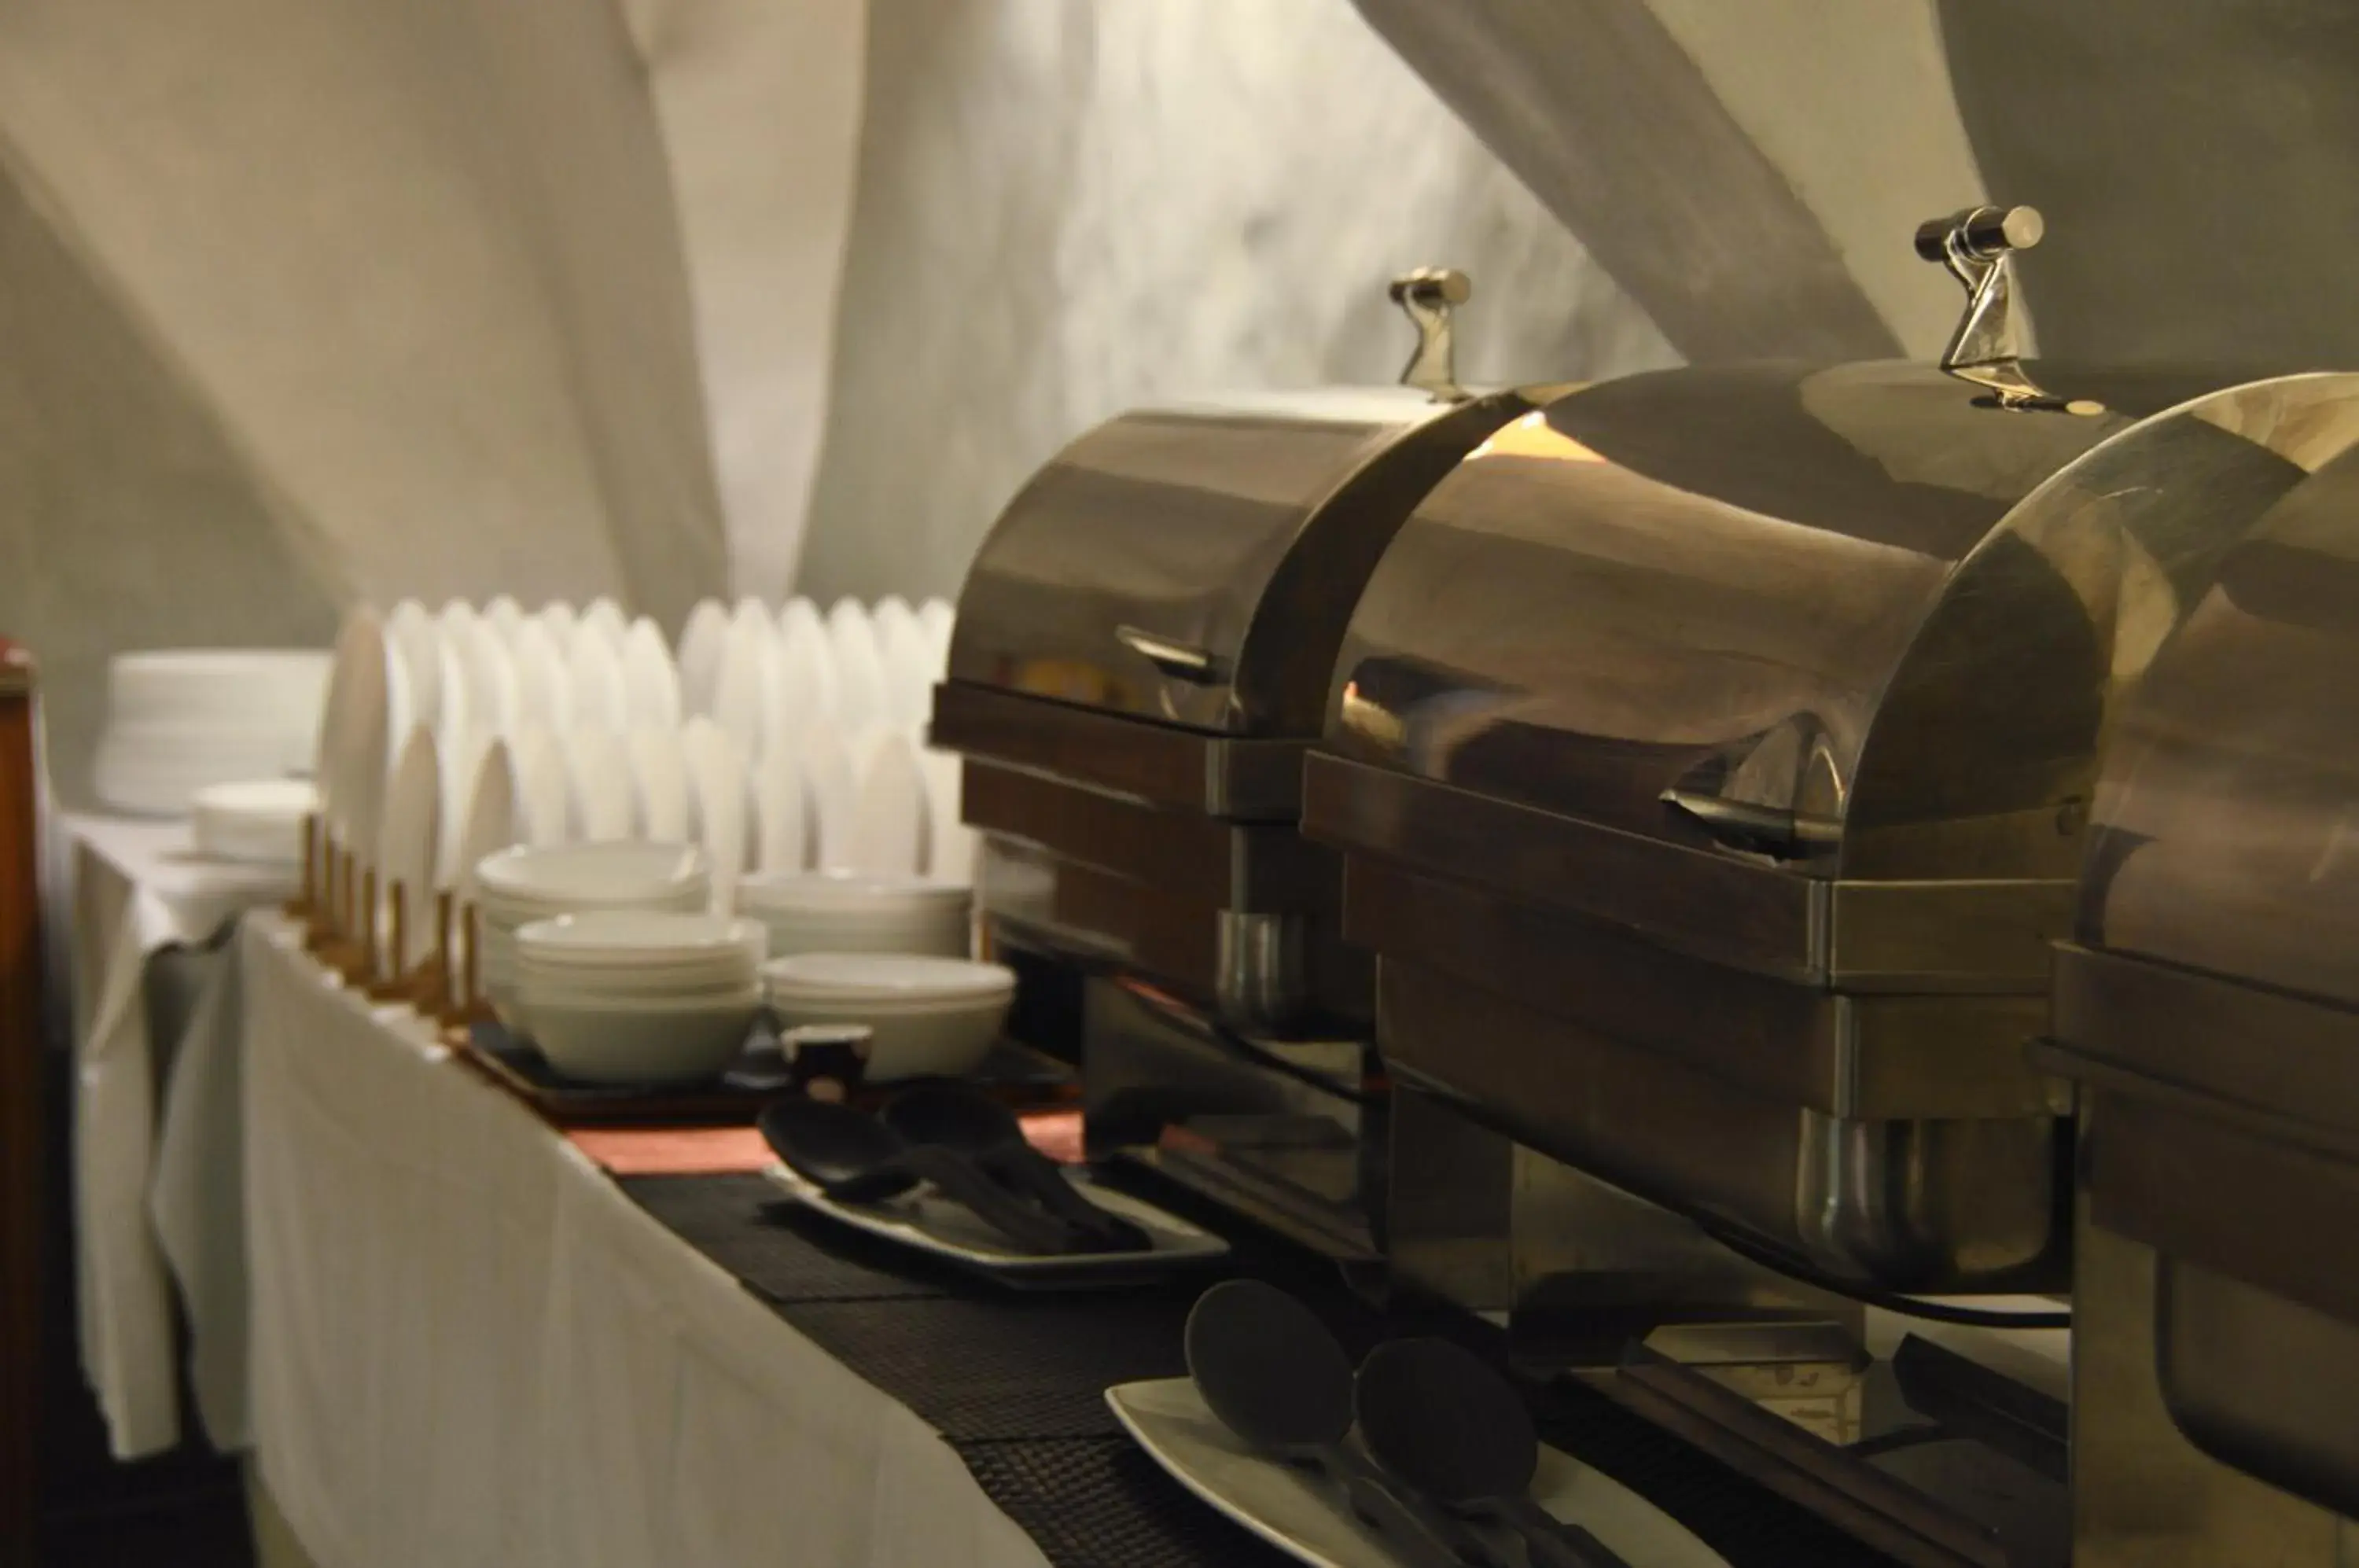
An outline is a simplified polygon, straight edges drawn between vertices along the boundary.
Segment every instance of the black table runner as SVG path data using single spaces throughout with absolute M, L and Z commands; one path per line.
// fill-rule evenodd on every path
M 1110 1385 L 1183 1374 L 1180 1329 L 1193 1299 L 1217 1274 L 1198 1273 L 1169 1288 L 1097 1294 L 1027 1294 L 996 1289 L 794 1208 L 758 1175 L 623 1178 L 625 1192 L 831 1355 L 941 1432 L 993 1502 L 1030 1534 L 1058 1568 L 1272 1568 L 1292 1561 L 1191 1497 L 1128 1441 L 1102 1399 Z M 1561 1383 L 1538 1395 L 1534 1411 L 1545 1441 L 1647 1497 L 1741 1568 L 1892 1568 L 1889 1561 L 1593 1391 Z M 1302 1297 L 1356 1354 L 1386 1336 L 1443 1330 L 1485 1351 L 1479 1324 L 1376 1312 L 1312 1258 L 1222 1223 L 1239 1248 L 1229 1272 L 1260 1276 Z

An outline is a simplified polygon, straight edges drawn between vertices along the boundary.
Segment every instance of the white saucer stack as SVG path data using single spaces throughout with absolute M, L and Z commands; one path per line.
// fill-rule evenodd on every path
M 97 752 L 95 784 L 101 799 L 118 810 L 145 815 L 177 816 L 188 813 L 194 795 L 209 786 L 234 781 L 279 779 L 310 767 L 332 656 L 318 650 L 195 649 L 124 654 L 110 663 L 108 722 Z
M 744 1046 L 761 1003 L 762 927 L 753 921 L 686 912 L 605 909 L 527 923 L 514 936 L 515 1008 L 524 1028 L 560 1073 L 587 1082 L 643 1083 L 707 1079 L 718 1074 Z
M 912 876 L 878 875 L 842 871 L 764 873 L 748 876 L 737 884 L 736 905 L 740 915 L 761 922 L 768 932 L 768 952 L 774 958 L 813 952 L 897 953 L 963 959 L 972 949 L 972 890 L 968 887 Z
M 192 839 L 198 854 L 215 859 L 274 865 L 294 865 L 301 860 L 303 822 L 317 807 L 317 793 L 311 782 L 299 779 L 266 779 L 213 785 L 198 791 L 192 799 Z
M 864 1077 L 869 1083 L 923 1076 L 960 1076 L 978 1069 L 999 1036 L 1016 985 L 1014 973 L 999 964 L 914 954 L 811 953 L 771 960 L 761 971 L 769 1005 L 781 1032 L 807 1025 L 858 1023 L 873 1031 Z
M 701 911 L 710 900 L 710 872 L 703 852 L 687 844 L 623 842 L 512 847 L 485 857 L 475 869 L 479 926 L 478 981 L 502 1021 L 517 1029 L 517 932 L 525 926 L 565 915 L 604 910 Z

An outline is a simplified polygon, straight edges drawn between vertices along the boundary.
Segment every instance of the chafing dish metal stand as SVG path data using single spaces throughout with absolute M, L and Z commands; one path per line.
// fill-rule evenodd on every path
M 1921 229 L 1917 245 L 1966 284 L 1970 309 L 1943 365 L 1733 365 L 1660 373 L 1577 389 L 1501 428 L 1419 504 L 1373 574 L 1342 643 L 1324 741 L 1305 763 L 1303 831 L 1346 855 L 1343 934 L 1378 954 L 1376 1039 L 1395 1083 L 1387 1251 L 1397 1277 L 1506 1321 L 1532 1357 L 1589 1367 L 1615 1393 L 1912 1564 L 2047 1564 L 2066 1550 L 2061 1405 L 1942 1349 L 1930 1331 L 1871 1359 L 1859 1301 L 1899 1294 L 2050 1299 L 2071 1283 L 2071 1092 L 2027 1053 L 2048 1022 L 2051 942 L 2067 930 L 2098 757 L 2124 692 L 2253 519 L 2359 433 L 2351 378 L 2088 371 L 2020 361 L 2008 256 L 2038 232 L 2021 210 L 1973 209 Z

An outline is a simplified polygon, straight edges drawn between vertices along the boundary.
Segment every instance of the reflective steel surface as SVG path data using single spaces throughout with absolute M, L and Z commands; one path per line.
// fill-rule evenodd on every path
M 2359 452 L 2332 461 L 2278 502 L 2225 557 L 2120 714 L 2101 780 L 2071 945 L 2059 958 L 2056 1062 L 2093 1094 L 2084 1180 L 2091 1225 L 2152 1255 L 2147 1286 L 2127 1307 L 2150 1336 L 2152 1394 L 2123 1393 L 2125 1409 L 2140 1398 L 2212 1459 L 2331 1510 L 2316 1517 L 2266 1491 L 2212 1486 L 2245 1506 L 2206 1517 L 2185 1562 L 2219 1550 L 2217 1533 L 2283 1516 L 2304 1533 L 2287 1563 L 2339 1563 L 2354 1538 L 2332 1518 L 2359 1515 L 2359 1262 L 2344 1241 L 2359 1224 L 2359 876 L 2351 843 L 2359 789 Z M 2089 1426 L 2093 1467 L 2128 1421 L 2100 1388 Z M 2119 1521 L 2099 1515 L 2085 1530 L 2092 1562 L 2114 1561 Z
M 2089 946 L 2159 960 L 2338 1003 L 2359 1006 L 2359 965 L 2353 962 L 2359 924 L 2359 457 L 2330 465 L 2276 508 L 2248 540 L 2223 562 L 2218 582 L 2157 662 L 2145 689 L 2125 716 L 2104 780 L 2077 933 Z
M 2044 1029 L 2049 942 L 2066 933 L 2098 761 L 2125 697 L 2247 529 L 2359 435 L 2359 378 L 2304 376 L 2207 391 L 2205 377 L 2040 373 L 2040 386 L 2104 413 L 2012 409 L 1936 369 L 1879 364 L 1822 370 L 1749 365 L 1674 372 L 1576 391 L 1498 431 L 1418 509 L 1373 579 L 1343 646 L 1326 737 L 1306 766 L 1305 831 L 1346 851 L 1345 930 L 1379 951 L 1379 1041 L 1390 1063 L 1523 1142 L 1822 1275 L 1912 1290 L 2059 1289 L 2069 1267 L 2067 1094 L 2025 1050 Z
M 2306 474 L 2295 447 L 2344 439 L 2348 382 L 2299 376 L 2228 391 L 2142 425 L 2133 419 L 2200 388 L 2201 378 L 2046 376 L 2113 410 L 2097 418 L 1998 409 L 1965 385 L 1923 366 L 1873 365 L 1821 369 L 1763 366 L 1668 372 L 1579 390 L 1500 430 L 1420 506 L 1372 580 L 1343 647 L 1327 743 L 1335 753 L 1671 844 L 1770 857 L 1807 876 L 1883 878 L 2073 876 L 2094 750 L 2117 678 L 2136 669 L 2246 520 Z
M 1473 444 L 1531 405 L 1513 392 L 1448 402 L 1404 387 L 1262 396 L 1201 407 L 1132 411 L 1086 433 L 1053 459 L 1013 500 L 981 549 L 962 593 L 951 660 L 952 680 L 1202 730 L 1266 735 L 1316 734 L 1341 631 L 1367 574 L 1408 511 Z

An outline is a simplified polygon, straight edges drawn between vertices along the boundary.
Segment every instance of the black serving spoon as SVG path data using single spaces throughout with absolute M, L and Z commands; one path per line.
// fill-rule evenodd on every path
M 1198 1300 L 1184 1327 L 1184 1347 L 1190 1377 L 1213 1414 L 1249 1446 L 1275 1459 L 1316 1468 L 1344 1486 L 1354 1509 L 1421 1568 L 1460 1568 L 1466 1564 L 1495 1564 L 1496 1559 L 1467 1530 L 1384 1474 L 1346 1443 L 1353 1422 L 1353 1377 L 1349 1359 L 1325 1326 L 1297 1299 L 1257 1280 L 1235 1279 L 1215 1285 Z
M 1016 1116 L 1002 1104 L 962 1085 L 940 1084 L 914 1088 L 898 1094 L 886 1105 L 879 1119 L 908 1142 L 947 1147 L 963 1154 L 1000 1182 L 1027 1195 L 1091 1239 L 1094 1249 L 1108 1252 L 1151 1251 L 1154 1240 L 1143 1227 L 1091 1202 L 1068 1181 L 1056 1162 L 1029 1144 Z
M 934 1145 L 910 1145 L 871 1116 L 841 1104 L 791 1097 L 774 1101 L 762 1111 L 757 1124 L 767 1144 L 794 1172 L 836 1201 L 864 1203 L 893 1196 L 926 1181 L 969 1210 L 1027 1254 L 1055 1256 L 1086 1249 L 1092 1244 L 1070 1225 L 1027 1203 L 956 1150 Z
M 1354 1379 L 1353 1402 L 1363 1441 L 1380 1464 L 1417 1490 L 1451 1511 L 1512 1528 L 1526 1541 L 1531 1568 L 1628 1568 L 1627 1563 L 1588 1532 L 1548 1515 L 1528 1495 L 1538 1459 L 1538 1442 L 1528 1413 L 1512 1387 L 1482 1360 L 1454 1343 L 1434 1337 L 1390 1341 L 1370 1352 Z

